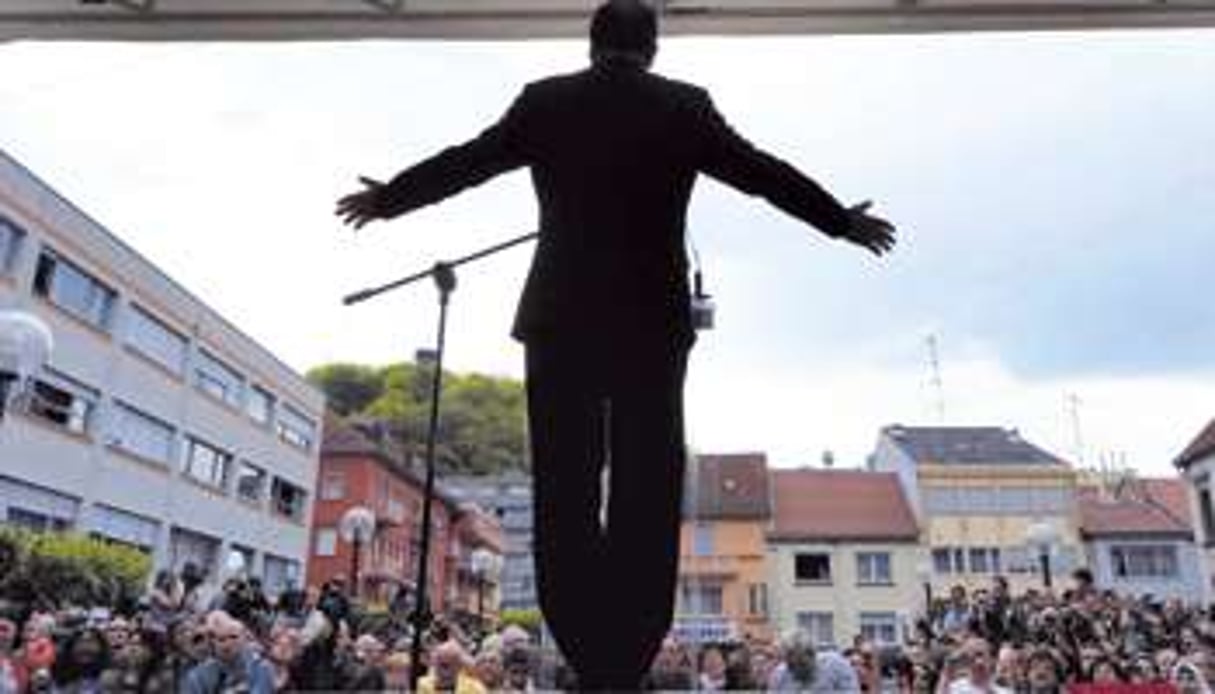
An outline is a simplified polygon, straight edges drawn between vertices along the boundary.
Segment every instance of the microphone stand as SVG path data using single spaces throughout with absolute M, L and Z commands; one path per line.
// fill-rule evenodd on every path
M 432 506 L 435 482 L 435 456 L 447 313 L 449 299 L 456 286 L 455 267 L 475 261 L 536 238 L 539 232 L 532 232 L 454 260 L 436 262 L 431 268 L 385 284 L 355 292 L 343 298 L 343 304 L 349 306 L 372 298 L 388 291 L 431 277 L 438 288 L 439 310 L 434 374 L 431 384 L 430 404 L 426 448 L 426 472 L 423 496 L 421 536 L 418 565 L 416 569 L 416 598 L 413 610 L 408 619 L 412 627 L 410 659 L 410 691 L 417 691 L 417 683 L 421 673 L 422 636 L 434 619 L 428 600 L 429 560 L 432 529 Z

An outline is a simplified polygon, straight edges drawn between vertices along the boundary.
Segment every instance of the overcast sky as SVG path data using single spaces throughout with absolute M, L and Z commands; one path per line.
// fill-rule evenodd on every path
M 663 44 L 656 70 L 709 87 L 725 116 L 750 139 L 795 163 L 848 203 L 868 198 L 900 228 L 900 248 L 881 261 L 826 238 L 755 200 L 701 178 L 688 221 L 718 310 L 718 328 L 702 335 L 692 357 L 687 394 L 690 443 L 701 452 L 765 450 L 774 466 L 813 464 L 830 448 L 841 466 L 860 465 L 886 423 L 1007 425 L 1060 456 L 1092 464 L 1113 456 L 1151 474 L 1169 474 L 1170 461 L 1215 413 L 1215 304 L 1210 297 L 1215 235 L 1215 31 L 1126 32 L 860 37 L 672 39 Z M 585 65 L 583 41 L 516 43 L 368 42 L 338 44 L 0 44 L 0 146 L 261 343 L 298 369 L 338 360 L 380 364 L 405 358 L 434 341 L 434 289 L 418 285 L 359 307 L 341 307 L 341 296 L 534 229 L 535 206 L 525 173 L 514 173 L 407 218 L 349 233 L 332 216 L 333 201 L 362 174 L 381 177 L 489 125 L 527 81 Z M 455 369 L 522 377 L 522 351 L 507 335 L 530 249 L 517 249 L 462 271 L 450 318 L 448 365 Z M 938 339 L 945 418 L 939 419 L 926 336 Z M 1068 393 L 1079 397 L 1078 419 L 1065 406 Z

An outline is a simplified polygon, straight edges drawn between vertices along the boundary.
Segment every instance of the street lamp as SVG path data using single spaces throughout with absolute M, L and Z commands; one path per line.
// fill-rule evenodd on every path
M 351 596 L 357 599 L 360 593 L 359 572 L 359 562 L 363 543 L 372 539 L 376 528 L 376 520 L 373 511 L 364 506 L 352 506 L 343 513 L 339 523 L 339 531 L 343 539 L 352 544 L 351 571 Z
M 933 594 L 932 582 L 933 572 L 933 565 L 930 559 L 926 558 L 922 558 L 916 565 L 916 573 L 922 585 L 924 593 L 925 611 L 925 615 L 930 624 L 932 620 Z
M 471 570 L 476 580 L 477 588 L 477 617 L 479 626 L 483 631 L 485 626 L 484 605 L 484 587 L 489 577 L 497 572 L 498 566 L 498 556 L 493 552 L 483 547 L 479 547 L 471 552 Z
M 1050 590 L 1052 584 L 1050 557 L 1052 547 L 1059 537 L 1058 531 L 1050 521 L 1037 521 L 1029 525 L 1026 531 L 1026 540 L 1031 547 L 1037 549 L 1041 569 L 1043 576 L 1043 587 Z
M 50 328 L 38 316 L 22 311 L 9 310 L 0 312 L 0 420 L 2 420 L 9 400 L 24 387 L 25 383 L 35 375 L 48 360 L 53 344 Z

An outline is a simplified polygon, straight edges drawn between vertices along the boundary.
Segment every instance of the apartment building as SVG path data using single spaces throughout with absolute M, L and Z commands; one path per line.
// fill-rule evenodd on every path
M 1082 486 L 1078 491 L 1081 536 L 1084 540 L 1087 559 L 1098 588 L 1115 590 L 1120 594 L 1152 597 L 1156 599 L 1177 598 L 1187 602 L 1195 602 L 1201 598 L 1203 587 L 1200 558 L 1191 523 L 1187 485 L 1180 479 L 1123 477 L 1102 480 L 1099 484 Z
M 795 628 L 803 629 L 821 647 L 847 647 L 858 634 L 878 644 L 901 643 L 912 614 L 923 609 L 917 570 L 921 555 L 918 544 L 919 530 L 895 474 L 852 470 L 797 469 L 772 471 L 773 519 L 767 534 L 767 570 L 771 593 L 771 622 L 780 634 Z
M 503 564 L 500 577 L 501 609 L 524 610 L 539 609 L 533 551 L 533 497 L 531 476 L 521 471 L 508 471 L 498 475 L 482 476 L 452 476 L 444 479 L 444 487 L 457 498 L 474 502 L 482 508 L 493 513 L 500 522 L 503 535 Z
M 697 455 L 688 463 L 681 534 L 676 614 L 671 630 L 682 640 L 695 643 L 732 641 L 748 636 L 770 636 L 768 617 L 768 578 L 766 572 L 764 534 L 771 517 L 771 492 L 766 457 L 763 453 Z
M 1061 575 L 1085 563 L 1075 501 L 1077 478 L 1075 470 L 1063 460 L 1024 439 L 1017 430 L 998 427 L 917 427 L 894 425 L 883 428 L 870 462 L 875 470 L 896 473 L 921 530 L 921 541 L 931 555 L 933 588 L 941 592 L 956 584 L 977 588 L 988 585 L 993 574 L 1006 574 L 1014 592 L 1041 585 L 1038 557 L 1041 550 L 1034 539 L 1036 530 L 1047 527 L 1054 536 L 1047 549 L 1053 575 Z
M 1199 551 L 1203 583 L 1201 596 L 1204 603 L 1209 603 L 1215 596 L 1215 553 L 1215 503 L 1212 490 L 1215 485 L 1215 420 L 1212 420 L 1190 441 L 1173 462 L 1187 484 L 1191 521 Z
M 146 550 L 157 567 L 179 568 L 192 561 L 215 579 L 234 553 L 242 557 L 247 571 L 262 578 L 272 592 L 299 579 L 308 547 L 310 508 L 316 475 L 323 395 L 285 364 L 8 155 L 0 151 L 0 308 L 35 313 L 52 328 L 55 346 L 50 362 L 18 398 L 0 427 L 0 521 L 40 530 L 74 529 Z

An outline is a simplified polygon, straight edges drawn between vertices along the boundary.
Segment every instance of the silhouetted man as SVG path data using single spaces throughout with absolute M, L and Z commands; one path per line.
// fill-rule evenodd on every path
M 528 165 L 540 205 L 539 241 L 512 331 L 526 346 L 527 389 L 535 497 L 536 562 L 541 606 L 549 627 L 584 688 L 636 688 L 670 626 L 674 603 L 684 458 L 682 393 L 687 353 L 694 340 L 684 234 L 686 209 L 695 178 L 701 172 L 767 201 L 828 234 L 880 254 L 894 246 L 893 226 L 865 213 L 866 204 L 849 209 L 788 164 L 752 146 L 727 125 L 704 90 L 647 72 L 658 48 L 655 10 L 637 0 L 614 0 L 598 7 L 591 24 L 591 68 L 528 85 L 498 122 L 467 143 L 444 150 L 382 184 L 363 178 L 364 189 L 340 199 L 336 212 L 357 228 L 372 220 L 390 218 L 440 200 L 504 172 Z M 607 501 L 600 497 L 603 470 L 608 469 Z

